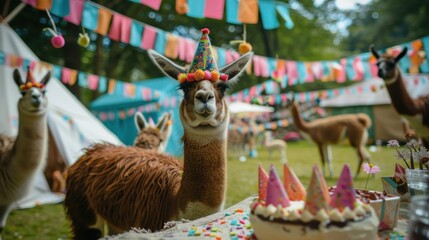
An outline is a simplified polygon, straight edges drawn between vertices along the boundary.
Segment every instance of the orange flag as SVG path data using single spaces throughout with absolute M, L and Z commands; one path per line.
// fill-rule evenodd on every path
M 239 3 L 239 8 L 238 19 L 243 23 L 255 24 L 258 23 L 258 9 L 259 11 L 258 4 L 258 0 L 240 0 Z
M 37 0 L 35 6 L 33 7 L 39 10 L 44 10 L 48 9 L 48 10 L 50 9 L 52 4 L 52 0 Z
M 102 8 L 99 9 L 98 21 L 98 25 L 94 32 L 96 32 L 102 35 L 106 35 L 109 28 L 109 25 L 112 17 L 112 13 Z
M 178 47 L 179 41 L 177 37 L 169 33 L 167 35 L 167 41 L 166 45 L 165 52 L 164 51 L 165 56 L 170 58 L 177 59 L 178 55 Z

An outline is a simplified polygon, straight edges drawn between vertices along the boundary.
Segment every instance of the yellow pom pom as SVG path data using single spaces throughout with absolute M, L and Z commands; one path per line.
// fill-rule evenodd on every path
M 42 85 L 38 82 L 36 82 L 34 86 L 38 88 L 42 87 L 40 86 Z
M 34 85 L 30 82 L 27 82 L 26 84 L 27 88 L 30 88 Z
M 185 73 L 181 73 L 178 75 L 178 79 L 179 83 L 182 83 L 186 81 L 187 79 L 187 75 Z
M 204 71 L 200 69 L 199 69 L 195 71 L 195 76 L 194 76 L 196 81 L 199 81 L 204 79 Z
M 242 42 L 244 43 L 240 43 L 238 49 L 239 54 L 242 55 L 252 50 L 252 45 L 250 43 L 246 43 Z
M 217 81 L 219 79 L 220 75 L 217 71 L 212 71 L 211 74 L 211 80 L 213 81 Z

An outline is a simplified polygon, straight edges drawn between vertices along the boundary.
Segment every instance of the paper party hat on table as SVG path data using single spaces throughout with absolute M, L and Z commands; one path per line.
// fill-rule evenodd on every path
M 228 81 L 228 75 L 219 73 L 218 67 L 215 60 L 212 48 L 209 37 L 210 29 L 205 28 L 201 30 L 202 35 L 198 43 L 194 58 L 190 65 L 187 73 L 180 73 L 177 77 L 180 83 L 187 81 L 189 82 L 205 80 L 215 81 L 219 80 Z
M 348 207 L 353 210 L 355 205 L 356 199 L 356 195 L 354 187 L 353 189 L 353 184 L 349 166 L 346 164 L 343 168 L 342 172 L 338 181 L 335 189 L 332 196 L 331 197 L 331 201 L 330 205 L 334 207 L 334 208 L 338 208 L 341 212 L 345 207 Z
M 290 200 L 295 201 L 305 200 L 307 194 L 305 189 L 303 185 L 298 178 L 294 172 L 288 165 L 287 163 L 284 163 L 284 186 L 287 194 L 290 199 Z
M 258 179 L 259 197 L 259 201 L 266 201 L 267 191 L 269 177 L 265 170 L 262 168 L 261 164 L 259 164 L 258 169 Z
M 327 186 L 325 180 L 318 167 L 314 164 L 310 183 L 307 192 L 307 194 L 305 202 L 304 211 L 306 210 L 310 212 L 311 214 L 316 215 L 319 210 L 323 209 L 328 210 L 329 205 L 330 201 L 330 198 Z
M 279 204 L 283 207 L 287 207 L 290 205 L 290 201 L 280 180 L 273 165 L 271 165 L 270 170 L 269 179 L 267 189 L 267 194 L 266 203 L 267 205 L 271 204 L 277 207 Z

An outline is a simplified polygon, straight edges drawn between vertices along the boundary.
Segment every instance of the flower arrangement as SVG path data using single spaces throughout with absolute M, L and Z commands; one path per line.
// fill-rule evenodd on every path
M 374 174 L 374 175 L 379 172 L 380 172 L 380 170 L 379 166 L 368 163 L 367 164 L 366 162 L 362 164 L 362 169 L 363 167 L 364 172 L 368 174 L 367 177 L 365 185 L 365 191 L 367 188 L 367 186 L 370 174 Z
M 418 164 L 418 168 L 422 170 L 425 169 L 429 169 L 429 154 L 427 149 L 419 142 L 415 139 L 410 139 L 404 146 L 400 146 L 399 142 L 396 140 L 389 140 L 387 146 L 387 147 L 396 149 L 396 153 L 395 155 L 398 160 L 402 160 L 405 164 L 408 169 L 416 169 L 416 165 Z

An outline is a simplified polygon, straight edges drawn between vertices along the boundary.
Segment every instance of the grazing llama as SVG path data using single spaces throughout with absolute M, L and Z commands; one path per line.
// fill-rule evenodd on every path
M 13 75 L 16 84 L 20 90 L 22 96 L 18 102 L 18 110 L 19 120 L 18 133 L 15 140 L 11 138 L 3 136 L 0 137 L 1 146 L 0 153 L 0 235 L 5 225 L 8 215 L 11 210 L 12 204 L 19 200 L 28 194 L 36 173 L 42 170 L 46 164 L 48 143 L 48 133 L 47 118 L 48 102 L 45 93 L 45 87 L 51 76 L 49 71 L 40 82 L 35 82 L 29 70 L 28 69 L 26 82 L 24 83 L 18 70 L 15 69 Z
M 163 56 L 151 50 L 148 51 L 149 57 L 166 75 L 179 80 L 184 96 L 180 106 L 180 116 L 184 131 L 182 139 L 184 146 L 184 158 L 183 165 L 176 159 L 165 154 L 134 147 L 115 146 L 107 144 L 98 144 L 86 149 L 86 153 L 73 165 L 69 168 L 65 201 L 66 214 L 71 221 L 74 239 L 99 239 L 103 234 L 103 221 L 107 222 L 110 234 L 116 234 L 129 230 L 133 227 L 142 228 L 154 231 L 162 229 L 165 223 L 172 220 L 189 219 L 196 219 L 222 210 L 226 191 L 226 140 L 229 121 L 229 111 L 224 95 L 226 89 L 236 82 L 250 60 L 253 54 L 248 53 L 218 71 L 211 53 L 211 47 L 203 47 L 199 46 L 195 55 L 204 54 L 204 58 L 195 58 L 194 62 L 201 60 L 207 61 L 202 68 L 200 63 L 191 64 L 188 70 L 175 64 Z M 203 38 L 208 40 L 208 31 L 204 30 L 200 44 L 205 44 Z M 202 78 L 199 74 L 201 69 L 209 73 Z M 183 81 L 182 75 L 186 77 L 188 81 Z M 201 51 L 209 51 L 209 54 Z M 218 79 L 219 75 L 224 77 Z
M 355 177 L 357 177 L 360 171 L 362 163 L 370 160 L 370 156 L 365 147 L 368 137 L 367 129 L 371 126 L 371 120 L 367 115 L 362 113 L 356 114 L 345 114 L 322 118 L 307 122 L 303 120 L 298 104 L 294 100 L 294 95 L 292 92 L 292 98 L 289 104 L 293 118 L 294 125 L 304 137 L 309 138 L 315 143 L 317 144 L 321 158 L 322 165 L 325 177 L 325 163 L 328 163 L 330 177 L 333 178 L 333 169 L 331 144 L 338 144 L 343 140 L 348 139 L 352 147 L 355 148 L 359 160 Z
M 286 163 L 287 161 L 287 157 L 286 153 L 287 149 L 287 145 L 286 142 L 280 139 L 273 139 L 272 132 L 270 131 L 265 131 L 264 134 L 264 146 L 269 152 L 270 159 L 272 157 L 272 153 L 277 150 L 280 154 L 280 158 L 282 163 Z
M 158 120 L 156 125 L 149 124 L 142 113 L 136 112 L 134 116 L 135 123 L 138 133 L 136 137 L 133 145 L 145 149 L 150 149 L 155 150 L 159 152 L 164 152 L 166 148 L 169 139 L 171 135 L 172 127 L 172 119 L 171 113 L 164 113 Z
M 406 47 L 395 57 L 387 53 L 380 56 L 376 49 L 372 45 L 370 49 L 372 53 L 377 60 L 378 72 L 378 76 L 383 79 L 392 102 L 392 104 L 396 111 L 403 117 L 403 121 L 407 122 L 414 130 L 418 137 L 422 138 L 423 143 L 426 148 L 429 148 L 429 96 L 423 96 L 417 99 L 412 99 L 407 90 L 400 70 L 397 66 L 397 64 L 402 57 L 406 55 L 407 51 Z

